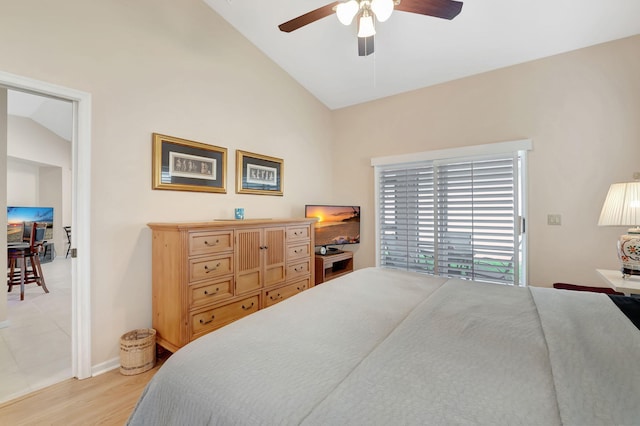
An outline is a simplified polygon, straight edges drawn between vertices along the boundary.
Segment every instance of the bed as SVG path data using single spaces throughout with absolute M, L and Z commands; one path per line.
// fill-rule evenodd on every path
M 197 339 L 171 356 L 149 382 L 129 419 L 128 425 L 388 425 L 441 424 L 623 425 L 640 424 L 640 331 L 607 295 L 535 287 L 523 288 L 471 282 L 368 267 L 316 287 Z

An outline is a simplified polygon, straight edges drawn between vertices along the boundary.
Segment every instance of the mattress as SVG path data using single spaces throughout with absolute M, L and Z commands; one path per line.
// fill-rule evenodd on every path
M 197 339 L 171 356 L 148 384 L 127 423 L 131 425 L 248 425 L 531 424 L 607 424 L 640 424 L 640 374 L 635 357 L 640 351 L 640 332 L 605 294 L 574 292 L 542 288 L 526 288 L 478 283 L 368 267 L 316 287 Z

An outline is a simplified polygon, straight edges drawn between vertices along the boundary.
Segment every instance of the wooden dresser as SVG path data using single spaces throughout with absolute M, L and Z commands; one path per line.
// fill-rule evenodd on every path
M 152 230 L 152 269 L 153 327 L 157 332 L 157 343 L 172 352 L 201 336 L 245 316 L 286 299 L 314 285 L 314 237 L 312 225 L 315 219 L 276 219 L 270 220 L 242 220 L 187 223 L 153 223 L 147 224 Z

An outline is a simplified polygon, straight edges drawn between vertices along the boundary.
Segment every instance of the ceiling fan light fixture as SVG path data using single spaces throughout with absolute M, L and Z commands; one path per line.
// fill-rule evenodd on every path
M 358 37 L 363 38 L 369 37 L 375 35 L 375 29 L 374 25 L 373 18 L 368 12 L 369 11 L 365 10 L 359 20 L 359 24 Z
M 450 20 L 456 17 L 461 11 L 464 2 L 456 0 L 333 0 L 332 2 L 278 25 L 279 30 L 289 33 L 335 13 L 340 23 L 349 27 L 355 18 L 357 22 L 358 50 L 359 56 L 368 56 L 374 52 L 375 21 L 382 22 L 388 20 L 396 6 L 400 11 Z
M 336 8 L 336 14 L 338 19 L 342 24 L 347 26 L 350 25 L 360 8 L 359 3 L 355 0 L 350 0 L 343 3 L 338 4 Z
M 394 7 L 394 0 L 372 0 L 371 5 L 371 9 L 379 22 L 384 22 L 389 19 L 393 11 Z

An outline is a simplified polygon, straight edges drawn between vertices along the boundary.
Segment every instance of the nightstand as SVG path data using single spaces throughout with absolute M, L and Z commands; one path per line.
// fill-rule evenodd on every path
M 615 290 L 623 293 L 627 296 L 634 294 L 640 294 L 640 276 L 633 276 L 627 279 L 622 279 L 622 272 L 618 270 L 608 270 L 598 269 L 596 270 L 606 284 Z

